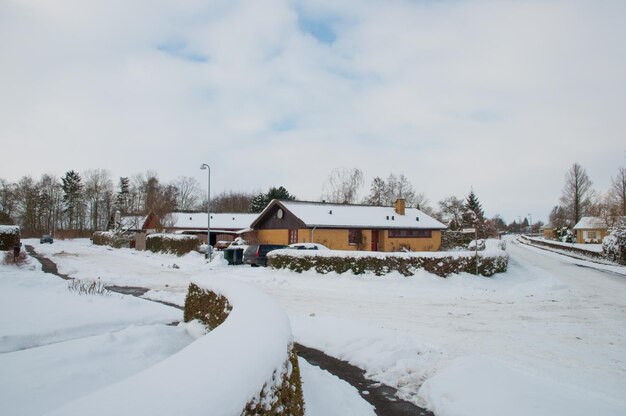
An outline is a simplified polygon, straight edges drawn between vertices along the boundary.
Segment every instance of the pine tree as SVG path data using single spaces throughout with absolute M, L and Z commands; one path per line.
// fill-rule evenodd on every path
M 130 179 L 127 177 L 120 177 L 119 186 L 119 190 L 117 194 L 116 201 L 116 207 L 122 214 L 127 214 L 128 201 L 130 194 Z
M 65 206 L 64 212 L 67 216 L 69 223 L 69 229 L 72 230 L 80 212 L 82 183 L 80 175 L 72 170 L 65 173 L 67 174 L 62 178 L 63 201 Z
M 255 213 L 259 213 L 263 211 L 268 204 L 274 199 L 281 200 L 296 200 L 295 196 L 291 195 L 284 187 L 281 186 L 277 188 L 273 187 L 269 189 L 268 193 L 260 193 L 253 198 L 250 207 L 251 212 Z
M 466 209 L 470 210 L 476 214 L 477 218 L 484 221 L 484 212 L 480 203 L 472 189 L 470 193 L 467 197 L 465 205 Z
M 386 185 L 383 179 L 375 177 L 372 182 L 369 195 L 364 202 L 369 205 L 380 206 L 384 205 L 386 189 Z

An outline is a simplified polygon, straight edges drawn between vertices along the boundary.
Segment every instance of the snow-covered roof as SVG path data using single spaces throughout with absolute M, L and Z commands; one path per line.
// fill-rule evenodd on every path
M 304 222 L 307 227 L 352 228 L 381 228 L 386 229 L 390 228 L 435 229 L 445 229 L 448 227 L 416 208 L 405 208 L 405 215 L 400 215 L 396 212 L 394 207 L 388 207 L 361 205 L 353 205 L 316 202 L 288 201 L 279 201 L 287 210 Z M 266 209 L 270 209 L 271 203 Z
M 607 228 L 607 224 L 602 218 L 598 217 L 582 217 L 578 223 L 572 228 L 576 229 L 602 229 Z
M 123 230 L 141 230 L 145 222 L 147 217 L 139 215 L 140 216 L 125 216 L 120 218 L 120 228 Z
M 251 223 L 257 218 L 258 214 L 238 213 L 211 213 L 211 229 L 234 230 L 238 230 L 250 228 Z M 170 213 L 173 223 L 171 228 L 192 230 L 195 229 L 205 230 L 207 227 L 207 213 Z

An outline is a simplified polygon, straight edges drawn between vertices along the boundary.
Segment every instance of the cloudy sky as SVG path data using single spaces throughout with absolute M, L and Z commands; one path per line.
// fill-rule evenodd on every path
M 508 222 L 527 214 L 544 221 L 558 199 L 566 170 L 576 161 L 584 167 L 600 192 L 607 188 L 611 177 L 626 161 L 626 1 L 564 1 L 309 0 L 215 0 L 0 0 L 0 177 L 14 182 L 23 175 L 62 174 L 69 169 L 107 168 L 115 178 L 155 169 L 164 182 L 180 176 L 195 176 L 206 187 L 206 173 L 198 168 L 205 162 L 212 166 L 212 190 L 262 190 L 281 184 L 301 199 L 319 199 L 326 178 L 334 167 L 358 167 L 365 173 L 364 195 L 373 177 L 404 173 L 433 203 L 449 195 L 465 196 L 472 186 L 489 214 L 501 213 Z

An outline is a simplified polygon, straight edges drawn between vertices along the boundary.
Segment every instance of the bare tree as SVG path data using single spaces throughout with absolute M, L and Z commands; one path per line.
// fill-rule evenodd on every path
M 429 200 L 424 193 L 418 193 L 415 195 L 414 202 L 414 206 L 418 209 L 430 216 L 434 215 L 435 213 L 434 209 L 430 206 L 430 202 Z
M 249 213 L 252 201 L 258 193 L 251 193 L 232 191 L 225 191 L 212 198 L 211 205 L 211 211 L 217 213 L 229 212 L 232 213 Z
M 178 189 L 177 200 L 177 209 L 184 211 L 190 211 L 196 209 L 200 202 L 202 193 L 198 180 L 193 177 L 184 177 L 182 176 L 177 178 L 173 185 Z
M 390 205 L 394 204 L 397 198 L 403 198 L 407 206 L 416 207 L 416 194 L 413 186 L 407 178 L 402 174 L 396 177 L 394 174 L 390 174 L 386 181 L 385 205 Z
M 10 217 L 12 217 L 15 206 L 15 185 L 10 183 L 4 179 L 0 177 L 0 212 L 4 212 L 6 214 Z
M 575 162 L 565 176 L 565 183 L 560 200 L 564 208 L 568 210 L 574 225 L 585 215 L 586 215 L 591 207 L 595 194 L 592 188 L 592 183 L 583 167 Z
M 327 190 L 324 199 L 330 202 L 337 203 L 353 203 L 357 201 L 358 193 L 363 184 L 363 172 L 357 168 L 335 168 L 328 177 L 325 187 Z
M 107 170 L 101 169 L 91 169 L 84 172 L 84 194 L 90 214 L 91 226 L 91 230 L 100 230 L 105 229 L 108 220 L 111 214 L 111 197 L 113 193 L 113 183 L 111 179 L 110 174 Z
M 626 216 L 626 168 L 620 167 L 618 172 L 616 176 L 611 179 L 611 187 L 609 191 L 609 195 L 611 204 L 616 206 L 618 211 L 621 216 Z
M 438 218 L 448 225 L 449 229 L 453 231 L 459 230 L 463 222 L 463 215 L 466 210 L 464 201 L 454 196 L 450 196 L 439 202 L 439 209 Z

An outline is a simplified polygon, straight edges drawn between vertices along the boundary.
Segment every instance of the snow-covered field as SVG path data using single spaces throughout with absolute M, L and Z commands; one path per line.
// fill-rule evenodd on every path
M 425 272 L 410 278 L 394 275 L 384 277 L 301 274 L 270 269 L 228 266 L 218 259 L 207 266 L 201 255 L 191 254 L 181 258 L 123 249 L 118 250 L 90 245 L 89 240 L 61 241 L 41 246 L 34 240 L 27 242 L 59 264 L 59 272 L 80 278 L 100 278 L 111 284 L 149 287 L 146 297 L 182 304 L 190 278 L 196 275 L 215 275 L 251 283 L 262 289 L 284 307 L 289 316 L 296 341 L 349 361 L 367 371 L 370 377 L 397 387 L 401 397 L 430 408 L 438 415 L 585 414 L 626 415 L 626 271 L 618 266 L 610 272 L 597 270 L 574 259 L 509 242 L 510 266 L 508 272 L 490 278 L 456 275 L 443 279 Z M 315 386 L 326 385 L 324 372 L 306 376 L 311 369 L 304 364 L 305 398 L 312 403 L 307 410 L 321 414 L 365 414 L 365 410 L 354 413 L 327 410 L 329 403 L 314 403 L 316 394 L 327 394 Z M 2 347 L 5 343 L 5 325 L 22 326 L 20 315 L 2 301 Z M 170 350 L 169 354 L 193 340 L 184 327 L 166 327 L 187 341 Z M 50 335 L 43 326 L 31 331 L 31 337 L 44 340 Z M 24 379 L 21 395 L 26 398 L 35 388 Z M 4 364 L 0 360 L 0 371 L 3 375 L 1 390 L 5 390 Z M 355 409 L 360 398 L 354 394 L 350 409 Z M 21 351 L 27 353 L 38 348 Z

